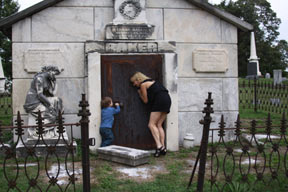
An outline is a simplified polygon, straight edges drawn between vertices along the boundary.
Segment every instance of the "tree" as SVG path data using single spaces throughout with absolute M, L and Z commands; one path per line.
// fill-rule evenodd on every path
M 276 47 L 279 51 L 281 54 L 281 61 L 282 61 L 285 68 L 288 68 L 288 42 L 284 40 L 280 40 L 277 45 Z
M 281 20 L 277 18 L 277 14 L 271 9 L 271 4 L 266 0 L 240 0 L 234 1 L 230 0 L 228 1 L 224 0 L 217 6 L 220 8 L 246 21 L 254 26 L 254 30 L 256 42 L 257 50 L 257 55 L 260 59 L 260 70 L 263 74 L 268 73 L 272 73 L 274 69 L 285 69 L 287 65 L 287 49 L 285 54 L 285 44 L 287 47 L 287 42 L 284 40 L 278 41 L 277 39 L 279 35 L 278 31 Z M 238 46 L 239 76 L 247 76 L 247 60 L 250 56 L 250 32 L 243 32 L 239 31 L 238 40 Z
M 1 32 L 0 33 L 0 55 L 2 59 L 2 63 L 5 76 L 11 78 L 12 76 L 12 44 L 10 40 Z M 0 19 L 2 19 L 9 16 L 14 13 L 16 13 L 19 9 L 19 4 L 13 0 L 0 0 Z

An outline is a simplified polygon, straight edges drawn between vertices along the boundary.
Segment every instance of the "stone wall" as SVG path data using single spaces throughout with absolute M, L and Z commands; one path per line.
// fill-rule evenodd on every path
M 175 41 L 178 55 L 178 72 L 179 114 L 179 143 L 181 144 L 186 133 L 193 133 L 196 139 L 195 143 L 200 143 L 202 129 L 198 122 L 202 117 L 203 104 L 207 96 L 207 92 L 211 92 L 214 99 L 214 120 L 219 120 L 222 112 L 230 126 L 235 119 L 238 112 L 237 47 L 237 28 L 226 22 L 192 5 L 184 0 L 147 0 L 146 13 L 148 23 L 155 25 L 156 35 L 156 40 Z M 57 79 L 59 84 L 58 95 L 64 99 L 65 113 L 69 117 L 69 121 L 77 120 L 78 104 L 82 93 L 87 91 L 87 85 L 85 78 L 87 69 L 84 52 L 85 42 L 90 40 L 95 41 L 104 40 L 105 26 L 113 21 L 113 0 L 66 0 L 52 7 L 46 9 L 13 25 L 13 101 L 14 115 L 18 110 L 23 113 L 24 99 L 35 71 L 40 70 L 41 66 L 57 63 L 64 70 Z M 220 51 L 225 59 L 214 69 L 206 68 L 201 72 L 197 71 L 194 58 L 197 53 L 203 50 L 207 52 Z M 217 127 L 218 123 L 214 122 L 212 126 Z

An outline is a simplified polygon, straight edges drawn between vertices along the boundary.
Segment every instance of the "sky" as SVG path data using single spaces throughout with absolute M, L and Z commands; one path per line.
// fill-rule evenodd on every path
M 288 0 L 269 0 L 267 1 L 271 3 L 272 11 L 273 9 L 275 13 L 276 11 L 277 17 L 281 19 L 281 24 L 279 30 L 280 34 L 278 39 L 280 40 L 283 39 L 287 41 L 288 41 L 288 13 L 287 9 L 288 5 Z M 35 4 L 43 0 L 18 0 L 18 2 L 20 5 L 20 10 L 22 10 Z M 212 4 L 217 4 L 221 2 L 221 0 L 207 0 Z

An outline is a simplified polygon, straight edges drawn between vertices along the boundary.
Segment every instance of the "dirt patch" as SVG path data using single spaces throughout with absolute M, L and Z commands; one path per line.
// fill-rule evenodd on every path
M 61 163 L 58 167 L 58 164 L 52 164 L 47 171 L 48 171 L 48 173 L 49 177 L 48 177 L 46 172 L 45 170 L 41 170 L 40 175 L 43 179 L 44 177 L 44 182 L 49 183 L 50 179 L 49 178 L 56 177 L 57 177 L 58 182 L 56 183 L 60 185 L 66 185 L 69 183 L 69 175 L 71 175 L 73 174 L 73 170 L 72 163 L 71 162 L 67 163 L 68 174 L 66 168 L 64 163 Z M 83 177 L 82 172 L 83 174 L 82 167 L 82 163 L 80 162 L 75 162 L 74 165 L 74 173 L 76 180 L 76 184 L 78 184 L 82 183 Z M 90 174 L 90 179 L 91 183 L 95 183 L 96 181 L 96 176 L 92 174 Z M 93 172 L 95 168 L 91 167 L 90 168 L 90 173 L 92 173 Z
M 160 174 L 167 174 L 168 172 L 164 164 L 160 162 L 157 162 L 156 165 L 147 164 L 135 167 L 131 167 L 123 165 L 119 165 L 115 167 L 113 169 L 119 173 L 119 179 L 127 179 L 132 180 L 138 182 L 145 182 L 152 181 L 155 179 L 155 175 Z
M 145 164 L 140 166 L 134 167 L 129 166 L 99 159 L 94 160 L 90 162 L 90 178 L 91 184 L 97 184 L 99 178 L 96 177 L 98 168 L 109 167 L 109 171 L 107 171 L 107 174 L 112 174 L 118 178 L 116 179 L 123 180 L 132 180 L 139 183 L 153 181 L 157 174 L 167 174 L 170 172 L 166 169 L 164 157 L 159 159 L 151 164 Z M 44 182 L 49 183 L 50 178 L 57 176 L 58 184 L 63 187 L 69 183 L 69 177 L 66 170 L 64 162 L 60 164 L 60 170 L 57 163 L 50 165 L 48 172 L 49 177 L 48 177 L 45 170 L 41 170 L 40 174 L 44 181 Z M 82 183 L 82 162 L 74 162 L 74 172 L 76 179 L 76 185 Z M 69 174 L 72 174 L 72 163 L 68 163 Z M 151 158 L 153 162 L 153 157 L 151 157 Z M 59 170 L 59 175 L 58 173 Z

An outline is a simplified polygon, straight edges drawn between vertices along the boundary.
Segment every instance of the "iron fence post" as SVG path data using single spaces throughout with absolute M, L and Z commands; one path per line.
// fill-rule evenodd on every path
M 204 181 L 206 164 L 207 152 L 209 136 L 209 132 L 210 126 L 212 119 L 210 115 L 210 114 L 214 112 L 212 107 L 210 106 L 213 105 L 213 100 L 211 96 L 212 94 L 210 91 L 208 94 L 208 99 L 206 99 L 205 104 L 208 105 L 204 108 L 203 113 L 205 113 L 203 125 L 203 133 L 201 143 L 200 162 L 198 174 L 197 191 L 198 192 L 203 192 L 204 185 Z
M 80 121 L 81 129 L 81 140 L 82 158 L 83 180 L 83 191 L 86 192 L 90 192 L 90 171 L 89 152 L 89 117 L 91 114 L 87 108 L 89 105 L 85 98 L 85 94 L 82 94 L 82 100 L 81 100 L 79 105 L 81 108 L 81 109 L 77 115 L 82 117 Z

